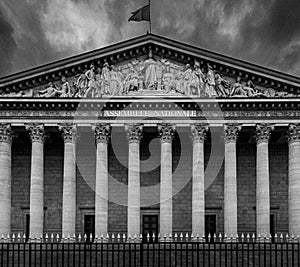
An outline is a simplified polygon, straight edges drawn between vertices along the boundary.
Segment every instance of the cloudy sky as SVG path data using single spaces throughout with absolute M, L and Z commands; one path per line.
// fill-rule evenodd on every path
M 185 42 L 207 49 L 295 75 L 300 77 L 300 0 L 152 0 L 152 16 L 154 33 Z M 131 12 L 148 3 L 147 0 L 0 0 L 0 77 L 76 54 L 102 47 L 109 44 L 144 34 L 147 29 L 147 22 L 127 22 Z

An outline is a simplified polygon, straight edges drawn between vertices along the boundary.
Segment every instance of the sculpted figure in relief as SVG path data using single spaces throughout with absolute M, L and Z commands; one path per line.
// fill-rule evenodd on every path
M 207 66 L 208 69 L 206 77 L 205 94 L 209 96 L 210 97 L 216 97 L 217 95 L 215 91 L 215 84 L 216 86 L 215 78 L 215 74 L 213 69 L 211 65 L 209 63 Z
M 84 94 L 83 96 L 85 97 L 89 97 L 87 96 L 91 95 L 91 97 L 95 97 L 96 89 L 97 91 L 96 84 L 96 79 L 95 68 L 94 64 L 91 64 L 90 67 L 90 69 L 86 72 L 85 73 L 86 78 L 88 82 L 87 89 Z
M 112 95 L 111 88 L 111 76 L 109 66 L 110 65 L 106 62 L 105 62 L 102 69 L 102 86 L 103 94 L 108 95 Z
M 46 88 L 47 89 L 41 90 L 43 91 L 38 91 L 37 93 L 39 97 L 52 98 L 58 96 L 59 92 L 59 89 L 57 87 L 56 88 L 52 82 L 49 82 Z
M 123 94 L 128 94 L 130 90 L 131 91 L 137 91 L 139 87 L 139 76 L 138 72 L 134 66 L 130 63 L 129 64 L 129 72 L 125 79 L 124 78 L 123 85 Z
M 197 61 L 195 61 L 193 73 L 192 78 L 192 90 L 195 89 L 196 91 L 196 95 L 200 97 L 202 94 L 204 87 L 204 75 L 200 67 L 200 63 Z M 191 93 L 194 94 L 194 92 Z
M 190 95 L 191 93 L 191 86 L 193 78 L 193 72 L 190 64 L 186 64 L 186 68 L 184 72 L 182 73 L 180 79 L 181 77 L 181 92 L 186 95 Z
M 174 74 L 172 72 L 171 74 L 170 63 L 171 62 L 167 61 L 163 64 L 165 65 L 164 67 L 162 81 L 162 88 L 165 92 L 169 93 L 171 91 L 176 89 L 175 78 Z
M 61 90 L 58 91 L 58 95 L 62 97 L 72 97 L 72 93 L 70 85 L 65 76 L 62 76 L 61 81 L 62 82 L 61 85 Z
M 144 62 L 144 69 L 145 75 L 144 82 L 147 90 L 153 90 L 157 89 L 157 62 L 153 59 L 152 55 L 152 51 L 150 49 L 149 53 L 149 57 Z
M 240 97 L 247 97 L 247 92 L 248 91 L 244 90 L 242 83 L 241 85 L 241 78 L 239 75 L 236 79 L 236 81 L 232 86 L 231 92 L 231 96 Z
M 218 96 L 221 97 L 225 97 L 229 96 L 230 92 L 230 83 L 223 77 L 218 73 L 216 73 L 215 77 L 216 87 L 215 85 L 215 90 Z
M 122 74 L 121 73 L 116 71 L 114 67 L 115 66 L 111 66 L 110 76 L 111 78 L 111 94 L 114 95 L 119 95 L 123 91 Z

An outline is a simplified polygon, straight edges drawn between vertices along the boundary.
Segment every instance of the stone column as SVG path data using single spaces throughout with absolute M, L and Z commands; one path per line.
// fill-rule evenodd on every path
M 295 236 L 300 234 L 300 124 L 290 124 L 289 127 L 289 167 L 288 165 L 289 170 L 288 174 L 289 179 L 288 186 L 289 184 L 288 193 L 288 200 L 289 220 L 288 218 L 289 224 L 289 233 L 290 235 L 294 234 Z
M 225 137 L 224 135 L 225 147 L 225 162 L 224 185 L 224 233 L 229 237 L 235 238 L 237 234 L 237 179 L 236 148 L 236 144 L 238 136 L 238 132 L 241 130 L 241 126 L 234 124 L 228 124 L 224 126 Z
M 96 181 L 95 188 L 96 192 L 95 197 L 95 236 L 99 238 L 102 236 L 106 238 L 108 231 L 108 148 L 107 148 L 110 135 L 110 124 L 97 124 L 92 126 L 93 130 L 95 134 L 96 148 Z
M 76 231 L 76 144 L 77 130 L 77 126 L 72 124 L 62 124 L 57 126 L 62 133 L 62 136 L 64 140 L 64 163 L 63 186 L 63 192 L 62 215 L 62 235 L 67 238 L 68 236 L 73 237 Z
M 127 220 L 128 225 L 127 230 L 128 228 L 128 236 L 133 237 L 139 237 L 140 233 L 140 142 L 142 137 L 142 133 L 143 125 L 125 125 L 125 129 L 127 134 L 127 138 L 129 143 L 128 166 L 128 222 Z
M 174 136 L 175 130 L 175 126 L 168 124 L 161 124 L 157 126 L 160 135 L 161 141 L 161 163 L 160 170 L 161 174 L 160 179 L 160 232 L 162 239 L 165 234 L 168 238 L 172 231 L 173 226 L 172 213 L 172 141 Z
M 44 143 L 45 133 L 43 124 L 26 124 L 25 126 L 29 133 L 32 143 L 31 169 L 30 194 L 30 238 L 39 238 L 43 235 L 44 211 Z
M 192 232 L 196 238 L 198 235 L 201 239 L 205 234 L 205 193 L 204 170 L 204 143 L 206 135 L 206 131 L 208 131 L 208 127 L 203 125 L 197 125 L 199 124 L 191 126 L 193 145 L 193 165 L 192 169 L 193 173 L 192 188 Z
M 269 173 L 269 159 L 268 144 L 271 132 L 274 128 L 274 126 L 267 124 L 258 124 L 256 127 L 257 154 L 256 165 L 256 227 L 257 235 L 261 235 L 263 237 L 269 237 L 270 233 L 270 196 Z
M 10 124 L 0 124 L 0 183 L 0 236 L 10 234 L 11 228 L 11 153 L 12 133 Z

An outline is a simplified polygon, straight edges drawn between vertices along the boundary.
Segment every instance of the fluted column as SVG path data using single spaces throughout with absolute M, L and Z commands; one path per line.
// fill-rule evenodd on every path
M 58 126 L 64 140 L 64 163 L 63 186 L 63 192 L 62 215 L 62 235 L 65 237 L 71 237 L 75 234 L 76 228 L 76 145 L 77 129 L 76 125 L 68 124 L 62 124 Z
M 289 219 L 288 217 L 289 225 L 289 235 L 294 234 L 295 236 L 300 234 L 300 124 L 291 124 L 289 127 L 289 162 L 288 171 L 289 169 L 288 175 L 289 179 L 288 186 L 289 186 L 288 191 L 288 203 Z
M 40 238 L 43 234 L 44 212 L 44 143 L 45 133 L 43 124 L 26 124 L 25 126 L 29 133 L 32 143 L 31 169 L 30 194 L 30 238 Z
M 169 237 L 173 230 L 172 207 L 172 141 L 174 136 L 175 130 L 175 126 L 168 124 L 158 124 L 158 130 L 160 135 L 161 141 L 161 164 L 160 169 L 161 173 L 160 180 L 160 229 L 161 237 L 165 236 Z
M 241 126 L 234 124 L 228 124 L 224 126 L 225 137 L 224 135 L 225 147 L 225 162 L 224 185 L 224 233 L 229 237 L 235 238 L 237 233 L 237 173 L 236 144 L 238 136 L 238 132 L 241 130 Z
M 0 235 L 6 235 L 10 233 L 11 229 L 11 147 L 12 139 L 11 124 L 0 124 Z
M 108 151 L 107 147 L 110 136 L 110 124 L 97 124 L 92 127 L 95 135 L 96 147 L 96 183 L 95 188 L 96 192 L 95 197 L 95 236 L 100 237 L 102 236 L 106 238 L 108 231 Z
M 205 233 L 205 194 L 204 171 L 204 143 L 208 127 L 204 125 L 193 125 L 191 126 L 193 145 L 193 166 L 192 195 L 192 232 L 196 238 L 198 236 L 202 238 Z
M 128 226 L 128 236 L 135 237 L 139 237 L 140 233 L 140 143 L 142 136 L 142 129 L 143 129 L 142 125 L 125 125 L 125 128 L 129 145 L 128 164 L 128 222 L 127 220 Z
M 256 163 L 256 228 L 257 234 L 263 236 L 269 237 L 270 233 L 270 196 L 269 173 L 269 153 L 268 149 L 269 139 L 274 126 L 267 124 L 258 124 L 256 127 L 257 154 Z

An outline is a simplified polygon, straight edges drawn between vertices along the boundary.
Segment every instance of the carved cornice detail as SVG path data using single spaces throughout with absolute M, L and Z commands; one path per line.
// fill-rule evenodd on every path
M 32 142 L 41 142 L 43 143 L 45 139 L 45 133 L 44 124 L 32 123 L 28 123 L 30 124 L 25 124 L 25 127 L 28 132 L 29 132 L 30 138 Z
M 103 143 L 107 144 L 110 138 L 110 136 L 111 128 L 109 124 L 94 124 L 93 126 L 92 124 L 92 129 L 94 132 L 95 140 L 97 144 L 99 143 Z
M 127 124 L 125 125 L 125 129 L 127 136 L 128 142 L 131 143 L 139 143 L 141 141 L 143 133 L 143 125 L 141 124 Z
M 61 130 L 62 136 L 63 138 L 65 143 L 75 143 L 77 138 L 77 125 L 71 124 L 72 123 L 68 124 L 59 124 L 58 127 L 60 132 Z
M 204 142 L 206 138 L 206 132 L 207 132 L 209 128 L 208 125 L 198 124 L 194 124 L 192 125 L 191 126 L 191 131 L 192 135 L 191 137 L 193 141 L 193 143 L 204 143 Z
M 287 135 L 289 143 L 298 142 L 300 142 L 300 124 L 290 124 L 289 126 L 288 133 L 288 137 Z
M 257 124 L 256 127 L 256 132 L 255 136 L 256 138 L 257 144 L 263 142 L 268 142 L 270 138 L 271 134 L 271 133 L 274 129 L 274 125 L 270 124 Z
M 159 124 L 158 126 L 158 130 L 160 138 L 162 143 L 172 143 L 172 139 L 173 140 L 176 128 L 175 125 L 171 124 Z
M 240 124 L 225 124 L 224 127 L 224 139 L 225 143 L 229 143 L 234 142 L 235 144 L 238 138 L 238 135 L 242 127 Z
M 0 142 L 6 142 L 11 143 L 12 141 L 12 133 L 11 124 L 0 124 Z

